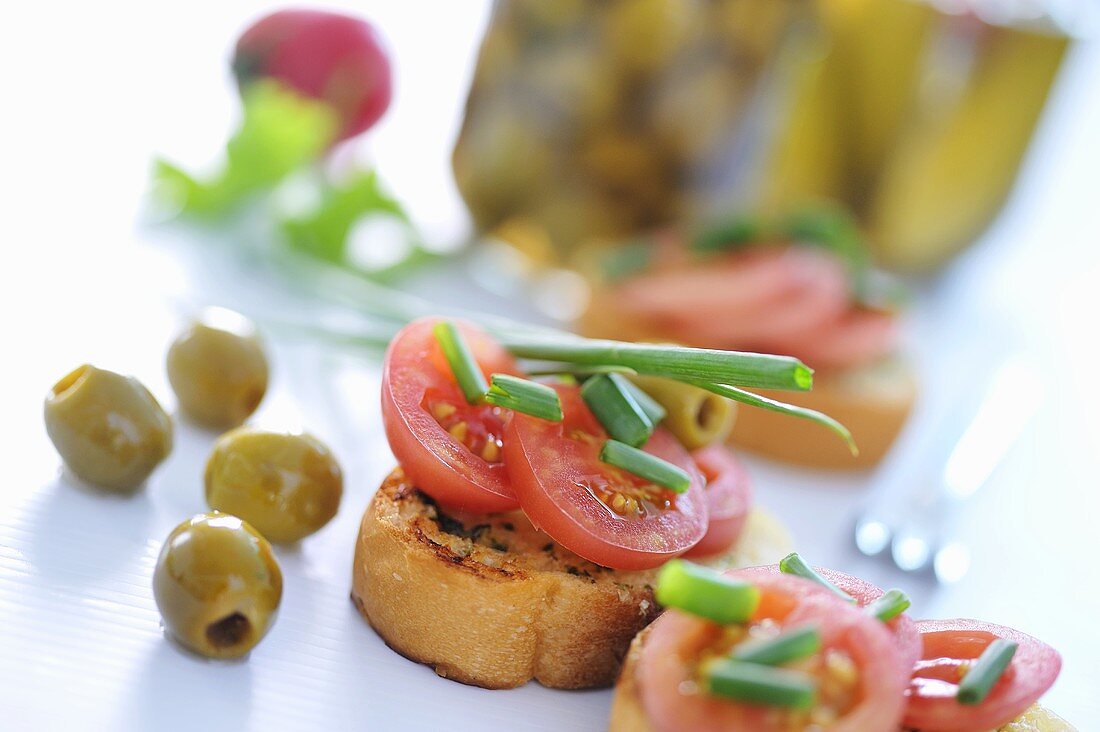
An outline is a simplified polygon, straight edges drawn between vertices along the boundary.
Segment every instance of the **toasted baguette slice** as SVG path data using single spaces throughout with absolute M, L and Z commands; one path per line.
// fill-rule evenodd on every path
M 534 527 L 521 511 L 461 519 L 444 513 L 397 469 L 386 478 L 362 518 L 354 559 L 352 598 L 366 619 L 392 648 L 412 660 L 431 665 L 440 676 L 488 688 L 512 688 L 534 679 L 549 687 L 570 689 L 609 686 L 614 682 L 631 639 L 659 614 L 652 587 L 657 571 L 616 571 L 593 564 L 564 549 Z M 791 550 L 787 531 L 767 514 L 755 510 L 735 551 L 714 560 L 721 567 L 774 563 Z
M 643 706 L 636 677 L 636 672 L 643 645 L 646 641 L 647 631 L 643 629 L 631 644 L 615 688 L 609 722 L 609 732 L 656 732 L 650 723 Z M 997 732 L 1077 732 L 1075 727 L 1055 714 L 1035 704 L 1016 720 L 1000 728 Z
M 894 358 L 865 367 L 815 375 L 813 390 L 803 393 L 796 392 L 760 391 L 763 395 L 800 406 L 820 411 L 836 419 L 849 428 L 859 448 L 859 455 L 854 458 L 842 441 L 817 424 L 762 409 L 740 408 L 729 442 L 737 447 L 774 459 L 815 468 L 840 469 L 858 469 L 873 466 L 884 457 L 900 432 L 914 404 L 917 393 L 917 382 L 911 367 L 902 359 Z

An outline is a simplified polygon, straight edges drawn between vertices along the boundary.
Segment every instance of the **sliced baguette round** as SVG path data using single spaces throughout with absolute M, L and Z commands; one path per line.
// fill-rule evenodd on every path
M 487 688 L 513 688 L 534 679 L 548 687 L 570 689 L 610 686 L 615 681 L 631 639 L 660 613 L 652 592 L 657 570 L 619 571 L 595 565 L 566 550 L 534 527 L 522 512 L 464 517 L 448 515 L 396 470 L 386 478 L 363 516 L 354 557 L 352 598 L 363 615 L 390 647 L 410 659 L 432 666 L 440 676 Z M 723 568 L 773 563 L 792 550 L 789 534 L 774 518 L 755 509 L 735 550 L 707 562 Z
M 769 458 L 814 468 L 837 469 L 859 469 L 874 466 L 886 455 L 907 420 L 917 396 L 917 381 L 911 367 L 902 358 L 894 358 L 864 367 L 829 373 L 821 372 L 815 375 L 813 390 L 808 392 L 760 391 L 765 396 L 822 412 L 844 424 L 851 432 L 859 449 L 859 455 L 854 457 L 844 442 L 820 425 L 763 409 L 747 407 L 740 409 L 729 439 L 731 445 Z
M 624 662 L 622 671 L 615 687 L 609 723 L 609 732 L 657 732 L 650 723 L 642 702 L 636 676 L 640 656 L 648 633 L 643 629 L 631 644 Z M 1057 715 L 1036 704 L 1015 720 L 1001 728 L 996 732 L 1077 732 L 1075 727 Z

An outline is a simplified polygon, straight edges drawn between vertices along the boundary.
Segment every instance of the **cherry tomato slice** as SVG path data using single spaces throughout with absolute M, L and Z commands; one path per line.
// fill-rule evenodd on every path
M 420 319 L 402 329 L 389 345 L 384 361 L 381 398 L 383 422 L 390 447 L 405 473 L 417 487 L 448 508 L 464 511 L 486 513 L 513 510 L 519 506 L 512 492 L 503 462 L 504 424 L 509 416 L 507 411 L 487 405 L 468 405 L 431 330 L 439 319 Z M 456 323 L 486 376 L 494 372 L 520 375 L 514 359 L 482 331 L 467 323 Z
M 737 542 L 743 529 L 752 502 L 752 489 L 748 473 L 744 466 L 725 446 L 712 445 L 692 452 L 692 456 L 707 481 L 704 490 L 707 499 L 708 519 L 707 531 L 702 540 L 685 553 L 685 557 L 699 557 L 710 556 L 724 552 Z
M 775 573 L 739 570 L 729 574 L 753 582 L 761 589 L 761 602 L 752 622 L 757 625 L 775 624 L 782 630 L 813 624 L 822 634 L 823 647 L 819 659 L 835 654 L 855 676 L 846 691 L 830 697 L 834 701 L 844 697 L 847 702 L 827 727 L 832 732 L 897 732 L 904 708 L 903 694 L 908 672 L 887 629 L 882 624 L 814 583 L 797 577 Z M 640 661 L 638 680 L 647 716 L 659 732 L 752 730 L 759 732 L 804 728 L 811 722 L 793 712 L 709 696 L 697 688 L 696 668 L 700 659 L 724 632 L 718 625 L 677 611 L 668 611 L 650 626 Z M 823 683 L 819 691 L 819 700 L 825 699 Z
M 923 732 L 972 732 L 998 728 L 1017 718 L 1049 689 L 1061 670 L 1061 657 L 1052 647 L 1032 637 L 1010 628 L 970 619 L 953 619 L 933 621 L 918 621 L 917 626 L 923 641 L 923 654 L 916 666 L 906 694 L 908 707 L 905 717 L 905 726 L 919 729 Z M 967 662 L 978 657 L 996 637 L 1018 642 L 1018 647 L 1009 665 L 983 702 L 975 706 L 960 705 L 955 696 Z
M 641 569 L 654 567 L 686 551 L 704 536 L 707 524 L 706 501 L 703 491 L 703 478 L 687 451 L 666 430 L 657 428 L 643 449 L 686 470 L 692 478 L 687 492 L 677 495 L 599 460 L 599 453 L 608 436 L 581 398 L 577 386 L 557 386 L 564 413 L 564 421 L 557 424 L 516 412 L 505 428 L 504 455 L 513 490 L 529 519 L 564 547 L 597 564 L 618 569 Z
M 921 637 L 917 629 L 917 623 L 908 614 L 904 613 L 885 624 L 892 633 L 904 667 L 911 669 L 920 657 L 922 645 Z M 884 591 L 874 584 L 845 573 L 820 567 L 813 568 L 826 579 L 855 599 L 857 607 L 865 607 L 883 595 Z M 771 575 L 782 575 L 777 565 L 765 565 L 765 566 L 746 568 L 740 571 L 750 576 Z

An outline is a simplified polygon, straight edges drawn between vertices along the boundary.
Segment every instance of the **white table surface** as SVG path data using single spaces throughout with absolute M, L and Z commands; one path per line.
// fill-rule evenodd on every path
M 7 101 L 0 146 L 4 180 L 0 318 L 6 346 L 0 359 L 0 445 L 0 729 L 174 730 L 394 728 L 602 729 L 610 692 L 552 692 L 535 685 L 508 692 L 489 692 L 449 682 L 389 651 L 357 615 L 348 599 L 351 555 L 359 514 L 392 462 L 377 416 L 377 364 L 311 344 L 273 339 L 275 378 L 256 423 L 277 428 L 306 427 L 330 442 L 344 465 L 348 486 L 339 516 L 299 548 L 278 550 L 287 582 L 282 612 L 271 634 L 244 663 L 211 663 L 186 655 L 164 639 L 148 583 L 161 538 L 180 520 L 203 509 L 200 469 L 215 436 L 181 423 L 174 452 L 143 491 L 130 498 L 98 495 L 66 479 L 41 424 L 41 400 L 54 379 L 85 360 L 138 375 L 167 405 L 174 406 L 163 371 L 164 349 L 192 303 L 295 305 L 268 281 L 237 281 L 166 244 L 165 234 L 134 225 L 152 153 L 167 152 L 190 163 L 212 155 L 230 122 L 233 98 L 224 73 L 225 50 L 235 31 L 262 3 L 134 4 L 20 4 L 0 52 Z M 816 561 L 911 591 L 917 615 L 977 617 L 1018 627 L 1055 645 L 1065 656 L 1065 671 L 1046 701 L 1083 730 L 1100 728 L 1098 590 L 1100 431 L 1096 428 L 1100 249 L 1096 210 L 1100 183 L 1100 47 L 1080 46 L 1063 77 L 1020 186 L 996 227 L 935 287 L 923 286 L 912 325 L 914 353 L 930 388 L 909 436 L 921 434 L 970 338 L 997 330 L 1040 370 L 1047 399 L 1025 436 L 963 518 L 974 555 L 970 575 L 944 588 L 855 553 L 850 524 L 874 476 L 814 474 L 752 460 L 759 500 L 787 520 L 802 551 Z M 464 222 L 447 170 L 447 154 L 486 5 L 478 4 L 359 3 L 386 28 L 398 56 L 398 100 L 368 148 L 387 178 L 433 236 L 456 236 Z

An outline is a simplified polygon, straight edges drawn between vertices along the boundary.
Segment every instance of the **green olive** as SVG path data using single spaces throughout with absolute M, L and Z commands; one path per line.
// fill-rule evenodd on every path
M 266 392 L 269 372 L 267 358 L 255 327 L 251 321 L 238 313 L 220 308 L 208 308 L 171 344 L 167 358 L 168 377 L 183 412 L 197 423 L 214 429 L 227 429 L 241 424 L 257 409 Z
M 244 427 L 227 433 L 218 440 L 207 463 L 205 474 L 205 495 L 210 508 L 242 516 L 271 541 L 290 542 L 299 540 L 320 529 L 336 514 L 341 499 L 343 481 L 340 467 L 330 450 L 316 438 L 307 434 L 275 433 Z
M 725 398 L 691 385 L 659 377 L 649 376 L 632 376 L 631 379 L 666 410 L 667 415 L 663 423 L 687 449 L 694 450 L 712 444 L 725 442 L 732 430 L 737 416 L 737 404 Z
M 274 621 L 282 596 L 282 574 L 269 542 L 247 523 L 232 515 L 213 512 L 195 516 L 177 526 L 168 536 L 161 550 L 153 576 L 154 597 L 167 629 L 181 643 L 197 653 L 214 658 L 235 658 L 246 654 L 265 636 Z
M 64 462 L 77 477 L 89 483 L 109 490 L 128 491 L 137 488 L 168 455 L 172 447 L 173 431 L 171 419 L 144 385 L 134 378 L 83 364 L 53 385 L 45 400 L 44 416 L 47 433 Z

